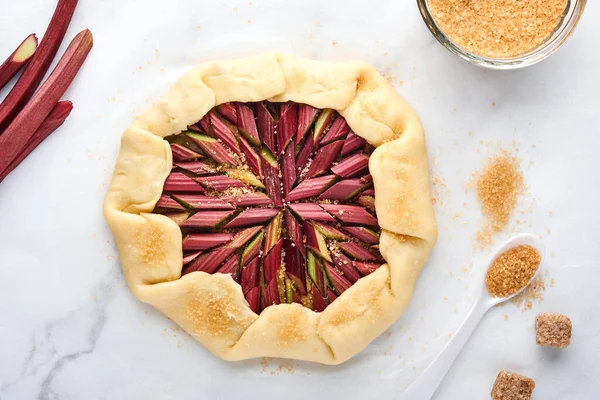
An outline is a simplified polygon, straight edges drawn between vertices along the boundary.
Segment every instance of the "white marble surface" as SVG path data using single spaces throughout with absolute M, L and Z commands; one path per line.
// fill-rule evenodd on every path
M 498 369 L 505 368 L 536 378 L 535 399 L 597 399 L 600 392 L 599 252 L 600 198 L 600 123 L 599 32 L 600 3 L 591 1 L 574 37 L 553 58 L 524 71 L 488 72 L 469 65 L 440 48 L 423 25 L 414 1 L 260 1 L 222 2 L 191 0 L 81 1 L 67 37 L 88 26 L 95 34 L 95 48 L 67 96 L 76 106 L 68 121 L 0 186 L 0 399 L 276 399 L 367 398 L 394 399 L 442 348 L 469 308 L 488 254 L 471 250 L 480 215 L 474 195 L 464 187 L 491 147 L 487 141 L 517 142 L 530 193 L 524 199 L 524 223 L 513 230 L 541 234 L 551 253 L 543 268 L 549 275 L 543 302 L 524 312 L 511 304 L 489 312 L 435 396 L 436 400 L 486 399 Z M 440 229 L 440 242 L 423 272 L 408 311 L 390 331 L 345 365 L 330 367 L 277 360 L 224 363 L 175 328 L 167 318 L 133 298 L 123 281 L 112 237 L 101 215 L 101 204 L 117 153 L 121 133 L 135 115 L 161 94 L 191 65 L 207 60 L 251 54 L 268 50 L 288 51 L 315 58 L 333 60 L 361 59 L 391 73 L 399 91 L 415 106 L 425 125 L 434 174 L 444 181 L 436 208 Z M 7 55 L 29 32 L 43 33 L 55 1 L 30 0 L 26 2 L 4 1 L 0 15 L 0 55 Z M 534 346 L 533 319 L 538 311 L 560 311 L 572 316 L 574 327 L 572 346 L 557 352 Z

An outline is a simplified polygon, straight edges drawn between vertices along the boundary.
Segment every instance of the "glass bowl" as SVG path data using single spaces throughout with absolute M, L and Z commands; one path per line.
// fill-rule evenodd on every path
M 547 58 L 563 45 L 573 32 L 583 13 L 587 0 L 568 0 L 567 6 L 559 24 L 553 33 L 540 45 L 536 48 L 526 53 L 516 56 L 508 58 L 490 58 L 474 54 L 458 46 L 449 39 L 437 25 L 428 8 L 428 0 L 417 0 L 418 6 L 425 23 L 436 39 L 448 50 L 454 54 L 467 61 L 476 65 L 490 69 L 505 70 L 523 68 L 534 64 Z

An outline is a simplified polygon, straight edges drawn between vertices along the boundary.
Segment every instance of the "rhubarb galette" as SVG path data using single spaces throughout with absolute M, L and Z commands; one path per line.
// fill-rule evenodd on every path
M 204 64 L 188 72 L 164 98 L 144 113 L 125 131 L 111 186 L 105 199 L 104 214 L 115 235 L 124 275 L 130 288 L 139 299 L 156 307 L 219 357 L 230 361 L 257 357 L 282 357 L 337 365 L 358 353 L 400 316 L 409 302 L 417 277 L 436 240 L 437 232 L 431 202 L 427 156 L 422 126 L 415 113 L 375 69 L 362 63 L 326 63 L 279 55 L 267 55 L 245 59 Z

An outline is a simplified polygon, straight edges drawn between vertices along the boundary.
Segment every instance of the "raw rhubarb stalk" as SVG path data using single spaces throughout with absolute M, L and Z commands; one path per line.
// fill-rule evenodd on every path
M 9 94 L 0 105 L 0 132 L 4 131 L 25 106 L 33 95 L 47 72 L 62 42 L 76 7 L 78 0 L 59 0 L 55 11 L 38 48 L 21 76 Z M 86 51 L 76 51 L 75 59 L 71 60 L 75 49 L 68 50 L 61 60 L 63 64 L 59 69 L 58 65 L 48 80 L 37 93 L 35 105 L 41 101 L 44 106 L 35 106 L 33 111 L 21 118 L 30 123 L 26 124 L 31 128 L 30 136 L 34 132 L 58 101 L 74 77 L 92 45 L 91 33 L 86 29 L 84 45 L 88 47 Z M 81 39 L 80 35 L 70 44 L 80 44 Z M 37 118 L 33 121 L 29 122 L 31 114 L 35 114 Z M 62 75 L 61 79 L 51 77 L 56 74 Z M 0 171 L 5 169 L 7 165 L 0 165 Z M 0 146 L 3 150 L 8 147 L 4 145 Z M 65 58 L 69 53 L 68 60 Z
M 224 221 L 234 213 L 234 211 L 199 211 L 182 224 L 182 227 L 192 229 L 204 229 L 213 228 L 218 225 Z
M 360 179 L 356 178 L 357 179 L 346 179 L 336 183 L 326 191 L 319 196 L 319 199 L 337 200 L 342 201 L 346 201 L 351 199 L 357 195 L 367 187 L 370 186 L 370 183 L 366 183 Z
M 337 299 L 338 296 L 330 289 L 327 289 L 328 299 L 328 300 L 330 304 Z
M 230 247 L 237 249 L 241 247 L 247 243 L 251 239 L 264 227 L 261 226 L 257 226 L 255 227 L 247 228 L 238 232 L 230 243 L 225 246 Z
M 352 177 L 364 171 L 368 168 L 369 158 L 366 154 L 361 153 L 357 153 L 341 161 L 336 165 L 331 168 L 332 172 L 341 177 L 346 178 Z
M 224 228 L 226 229 L 250 226 L 261 224 L 265 224 L 278 214 L 279 211 L 276 209 L 258 208 L 248 208 L 240 213 L 240 214 L 227 223 Z
M 312 307 L 313 311 L 317 312 L 321 312 L 324 311 L 327 306 L 327 304 L 325 300 L 319 291 L 317 290 L 316 286 L 313 286 L 312 291 Z
M 309 220 L 331 222 L 336 222 L 335 218 L 330 214 L 323 209 L 319 204 L 309 203 L 292 203 L 294 204 L 289 204 L 289 208 L 297 215 L 303 220 Z
M 267 286 L 265 290 L 265 295 L 264 300 L 263 309 L 272 305 L 276 305 L 281 303 L 278 287 L 276 279 L 273 279 Z
M 235 249 L 227 247 L 222 247 L 212 251 L 203 253 L 190 263 L 183 269 L 182 274 L 186 274 L 191 272 L 198 271 L 205 272 L 209 274 L 213 273 L 234 253 Z
M 340 271 L 336 269 L 333 265 L 329 263 L 325 263 L 328 276 L 331 285 L 333 289 L 338 296 L 340 295 L 352 286 L 352 283 L 345 278 Z
M 197 161 L 191 161 L 189 162 L 178 162 L 174 163 L 175 166 L 193 173 L 197 175 L 203 175 L 217 172 L 215 168 L 203 162 Z
M 284 248 L 284 260 L 286 271 L 290 280 L 292 281 L 296 290 L 302 295 L 307 295 L 306 282 L 305 260 L 300 250 L 293 241 L 286 239 L 283 244 Z
M 353 224 L 373 226 L 378 226 L 377 219 L 367 212 L 363 207 L 351 205 L 335 204 L 321 204 L 321 207 L 330 213 L 344 223 L 349 224 Z
M 258 128 L 259 136 L 262 142 L 267 146 L 271 153 L 276 153 L 275 130 L 275 120 L 273 116 L 265 104 L 266 103 L 257 103 L 257 116 Z
M 174 172 L 169 175 L 166 180 L 163 189 L 168 192 L 177 192 L 200 193 L 205 192 L 203 188 L 198 182 L 182 173 L 178 172 Z
M 208 196 L 197 194 L 172 194 L 173 198 L 177 200 L 179 203 L 183 203 L 186 207 L 191 208 L 202 210 L 206 210 L 210 209 L 215 210 L 231 210 L 236 208 L 233 205 L 227 202 L 220 198 L 212 196 Z
M 224 201 L 238 207 L 249 206 L 273 205 L 272 199 L 265 194 L 260 192 L 251 192 L 247 193 L 244 193 L 232 195 L 227 195 L 219 197 Z
M 282 156 L 281 163 L 282 180 L 283 184 L 284 197 L 286 197 L 292 188 L 296 180 L 296 171 L 295 160 L 294 147 L 293 145 L 289 145 Z
M 305 247 L 304 247 L 302 231 L 300 225 L 296 219 L 289 210 L 285 210 L 285 220 L 287 233 L 290 238 L 295 245 L 300 251 L 303 257 L 306 257 Z
M 170 145 L 173 157 L 176 162 L 181 162 L 195 160 L 203 157 L 202 155 L 190 149 L 179 144 L 174 143 Z
M 282 214 L 278 214 L 269 224 L 266 229 L 264 245 L 263 250 L 263 255 L 268 253 L 276 244 L 279 240 L 281 236 L 282 226 L 283 219 Z
M 259 285 L 259 275 L 260 257 L 256 257 L 242 267 L 241 274 L 241 284 L 242 290 L 245 295 L 251 290 Z
M 369 189 L 368 189 L 364 191 L 363 191 L 361 195 L 368 196 L 374 197 L 373 196 L 375 195 L 374 190 L 373 188 Z
M 213 189 L 217 191 L 223 191 L 230 188 L 248 188 L 244 183 L 236 179 L 230 178 L 229 176 L 219 175 L 213 176 L 201 176 L 193 178 L 193 179 L 201 184 L 205 187 Z
M 354 132 L 350 131 L 347 136 L 342 149 L 341 153 L 342 157 L 348 155 L 364 147 L 366 142 L 363 138 L 355 134 Z
M 252 144 L 256 146 L 260 146 L 260 141 L 255 118 L 254 113 L 251 107 L 246 104 L 242 103 L 236 103 L 237 119 L 237 125 L 239 129 L 241 134 Z
M 361 195 L 358 199 L 358 204 L 359 204 L 364 207 L 369 211 L 374 213 L 376 211 L 375 206 L 375 201 L 374 197 L 367 195 Z
M 202 118 L 198 123 L 200 127 L 200 131 L 208 135 L 212 135 L 213 133 L 211 129 L 211 124 L 210 120 L 211 118 L 210 114 L 205 114 Z
M 296 169 L 299 182 L 303 178 L 301 174 L 307 166 L 311 155 L 314 149 L 314 143 L 312 137 L 308 137 L 303 143 L 296 157 Z
M 328 144 L 318 150 L 312 163 L 305 177 L 305 179 L 322 175 L 328 172 L 333 162 L 338 155 L 343 145 L 343 141 L 340 140 L 335 142 Z
M 73 107 L 72 103 L 69 101 L 61 101 L 56 105 L 48 116 L 41 125 L 27 142 L 25 146 L 18 155 L 2 173 L 0 173 L 0 183 L 11 172 L 44 140 L 53 132 L 62 125 L 70 113 Z
M 298 120 L 298 126 L 296 143 L 300 143 L 309 131 L 309 130 L 315 121 L 319 112 L 318 109 L 311 106 L 304 104 L 299 105 Z
M 275 280 L 276 275 L 278 271 L 281 266 L 281 257 L 282 253 L 283 239 L 280 239 L 264 258 L 264 262 L 263 266 L 264 270 L 265 282 L 267 285 L 273 280 Z
M 193 261 L 196 257 L 198 257 L 201 253 L 200 251 L 196 251 L 196 252 L 187 253 L 186 255 L 184 252 L 182 263 L 184 267 L 186 265 Z
M 332 225 L 318 222 L 312 222 L 316 229 L 324 235 L 327 239 L 339 241 L 340 240 L 349 240 L 349 237 L 345 234 Z
M 315 148 L 318 147 L 318 144 L 330 126 L 337 113 L 331 109 L 326 109 L 321 112 L 315 123 L 313 137 Z
M 193 140 L 202 150 L 205 154 L 221 164 L 225 164 L 233 166 L 238 165 L 232 154 L 232 150 L 229 150 L 216 139 L 206 135 L 191 132 L 187 132 L 187 136 Z
M 193 233 L 186 235 L 183 239 L 182 245 L 184 251 L 193 250 L 207 250 L 218 246 L 228 242 L 232 240 L 234 234 L 228 233 Z
M 230 122 L 233 124 L 237 124 L 238 120 L 237 121 L 237 116 L 236 107 L 235 103 L 229 102 L 230 103 L 226 103 L 220 104 L 217 108 L 218 112 Z
M 47 80 L 24 108 L 10 124 L 0 137 L 0 171 L 4 171 L 19 154 L 50 113 L 72 82 L 91 49 L 93 41 L 91 32 L 86 29 L 77 35 L 73 40 Z M 37 53 L 19 81 L 23 78 L 35 60 Z M 15 86 L 3 104 L 6 104 L 17 86 Z M 0 125 L 9 119 L 0 117 Z M 13 114 L 5 114 L 8 116 Z
M 27 37 L 7 59 L 0 66 L 0 89 L 1 91 L 4 87 L 30 59 L 36 51 L 38 42 L 35 34 L 32 34 Z
M 155 207 L 160 209 L 163 210 L 171 212 L 176 211 L 184 211 L 184 210 L 183 206 L 176 201 L 174 199 L 167 195 L 163 194 L 159 199 Z
M 352 236 L 359 240 L 368 244 L 375 244 L 379 243 L 379 234 L 372 230 L 365 227 L 356 226 L 356 227 L 349 226 L 345 226 L 341 228 Z
M 218 273 L 225 274 L 230 274 L 235 281 L 238 281 L 238 277 L 239 255 L 235 254 L 229 258 L 217 271 Z
M 247 244 L 242 253 L 240 264 L 243 266 L 247 265 L 250 261 L 258 257 L 260 253 L 262 247 L 262 243 L 264 238 L 264 232 L 262 231 L 257 235 Z
M 219 117 L 215 112 L 210 112 L 210 119 L 214 134 L 219 139 L 231 149 L 232 149 L 235 154 L 240 155 L 240 150 L 239 145 L 237 141 L 231 128 L 223 121 Z
M 352 262 L 356 269 L 357 269 L 365 276 L 370 274 L 376 270 L 381 266 L 381 264 L 367 263 L 355 261 Z
M 334 266 L 339 270 L 346 279 L 352 283 L 356 283 L 361 276 L 351 260 L 346 256 L 339 252 L 335 251 L 332 252 L 333 262 Z
M 322 294 L 325 294 L 325 284 L 324 273 L 321 265 L 319 259 L 318 261 L 311 251 L 307 251 L 307 273 L 314 284 Z
M 342 251 L 350 257 L 357 260 L 364 261 L 375 261 L 379 259 L 377 255 L 374 254 L 369 250 L 356 243 L 352 242 L 338 242 L 337 245 Z
M 306 237 L 306 246 L 317 255 L 324 259 L 328 261 L 332 261 L 327 245 L 325 238 L 315 227 L 314 225 L 307 221 L 304 221 L 302 227 L 304 233 Z
M 200 127 L 199 123 L 197 124 L 195 124 L 188 126 L 188 130 L 190 130 L 198 133 L 202 133 L 205 131 Z
M 224 171 L 227 176 L 242 182 L 242 183 L 256 187 L 256 188 L 265 189 L 265 187 L 261 180 L 250 171 L 241 167 L 235 168 L 224 168 Z
M 338 115 L 332 124 L 329 130 L 326 134 L 321 141 L 321 145 L 333 142 L 337 140 L 345 139 L 350 129 L 346 121 L 342 116 Z
M 286 197 L 286 201 L 290 202 L 317 196 L 327 190 L 338 179 L 336 175 L 329 175 L 305 180 L 293 189 Z
M 257 314 L 261 311 L 259 309 L 260 301 L 260 288 L 257 286 L 252 289 L 247 293 L 245 295 L 246 301 L 247 301 L 250 308 L 253 312 Z
M 278 155 L 282 155 L 296 133 L 298 128 L 298 104 L 292 102 L 282 103 L 280 110 L 280 118 L 277 127 L 277 136 L 276 134 Z
M 164 215 L 172 220 L 178 225 L 180 226 L 184 224 L 187 219 L 188 219 L 189 215 L 189 214 L 185 212 L 183 213 L 168 213 L 164 214 Z
M 264 146 L 261 150 L 261 154 L 263 170 L 264 181 L 267 193 L 277 207 L 281 207 L 283 203 L 281 187 L 281 180 L 279 174 L 279 167 L 275 158 Z
M 245 157 L 245 161 L 252 172 L 258 177 L 262 177 L 262 171 L 260 158 L 254 149 L 242 136 L 238 138 L 241 150 Z

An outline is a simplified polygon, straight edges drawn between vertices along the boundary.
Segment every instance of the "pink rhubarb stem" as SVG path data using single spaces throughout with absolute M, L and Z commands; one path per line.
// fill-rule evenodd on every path
M 2 173 L 0 173 L 0 183 L 11 172 L 44 140 L 53 132 L 62 125 L 71 112 L 73 105 L 70 101 L 62 101 L 57 103 L 50 113 L 28 141 L 25 146 L 18 155 Z
M 25 70 L 7 97 L 0 105 L 0 132 L 7 128 L 11 122 L 24 107 L 35 92 L 50 66 L 62 42 L 74 12 L 77 4 L 77 0 L 59 0 L 56 9 L 43 37 L 39 46 Z M 53 107 L 58 99 L 50 105 Z M 47 113 L 42 119 L 46 117 Z
M 17 48 L 0 67 L 0 89 L 1 91 L 4 87 L 30 59 L 36 51 L 38 43 L 37 37 L 33 34 L 30 34 Z

